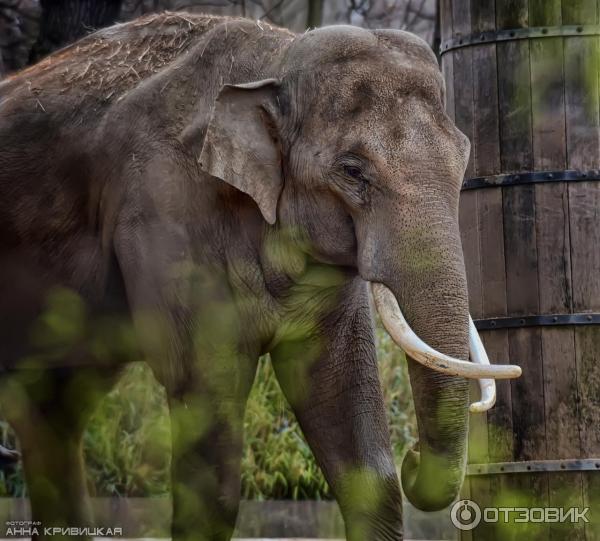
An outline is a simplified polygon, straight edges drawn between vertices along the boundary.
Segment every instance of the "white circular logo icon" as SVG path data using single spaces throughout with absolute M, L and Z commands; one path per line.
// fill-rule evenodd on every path
M 453 506 L 450 513 L 452 522 L 455 527 L 461 530 L 472 530 L 480 523 L 482 515 L 480 507 L 474 502 L 470 500 L 458 500 Z

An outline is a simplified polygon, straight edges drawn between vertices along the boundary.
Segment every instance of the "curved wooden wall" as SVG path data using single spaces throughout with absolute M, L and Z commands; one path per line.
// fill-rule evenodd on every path
M 493 473 L 478 476 L 472 466 L 464 494 L 483 506 L 590 507 L 589 522 L 497 525 L 483 523 L 461 538 L 477 540 L 533 539 L 600 540 L 600 170 L 600 107 L 599 103 L 600 55 L 600 1 L 590 0 L 441 0 L 442 42 L 442 65 L 447 87 L 447 110 L 471 141 L 472 151 L 466 178 L 483 177 L 484 181 L 467 181 L 467 185 L 503 181 L 499 186 L 462 190 L 460 220 L 472 315 L 486 330 L 481 333 L 492 360 L 517 362 L 524 370 L 520 380 L 498 383 L 498 405 L 486 415 L 472 416 L 469 457 L 470 464 L 518 463 L 519 473 L 502 473 L 502 464 L 492 468 Z M 493 318 L 548 315 L 562 321 L 577 313 L 579 325 L 538 325 L 524 326 L 517 318 L 508 329 L 503 319 L 491 324 Z M 511 179 L 492 175 L 552 171 L 549 181 L 511 185 Z M 527 468 L 551 470 L 546 473 L 528 473 Z

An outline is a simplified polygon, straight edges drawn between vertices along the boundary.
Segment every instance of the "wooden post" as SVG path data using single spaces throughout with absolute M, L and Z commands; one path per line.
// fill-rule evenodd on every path
M 463 494 L 483 507 L 589 507 L 588 521 L 519 523 L 512 513 L 508 524 L 482 522 L 474 530 L 462 532 L 462 540 L 600 540 L 600 116 L 599 93 L 600 59 L 600 3 L 594 0 L 441 0 L 442 67 L 447 85 L 447 111 L 473 143 L 461 199 L 460 221 L 472 314 L 480 330 L 492 361 L 519 363 L 524 375 L 513 382 L 498 382 L 498 404 L 485 416 L 472 415 L 469 448 L 469 471 Z
M 307 28 L 315 28 L 321 26 L 322 22 L 322 17 L 323 5 L 322 0 L 308 0 Z

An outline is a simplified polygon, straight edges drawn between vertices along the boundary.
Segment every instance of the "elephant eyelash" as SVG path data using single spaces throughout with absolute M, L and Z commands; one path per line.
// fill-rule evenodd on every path
M 353 152 L 349 152 L 339 156 L 335 161 L 331 173 L 331 178 L 337 191 L 343 194 L 344 199 L 353 206 L 361 206 L 367 203 L 369 196 L 369 189 L 372 184 L 371 179 L 364 169 L 368 166 L 368 161 L 361 156 Z
M 367 181 L 362 171 L 359 167 L 352 165 L 344 165 L 343 168 L 345 174 L 350 177 L 357 180 L 363 181 Z
M 353 163 L 341 163 L 332 173 L 331 179 L 337 191 L 344 195 L 342 197 L 354 207 L 359 207 L 365 204 L 368 199 L 368 188 L 371 184 L 363 172 L 362 168 Z

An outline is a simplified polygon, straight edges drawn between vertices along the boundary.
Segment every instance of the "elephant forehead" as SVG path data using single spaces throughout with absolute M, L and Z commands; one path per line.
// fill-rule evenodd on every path
M 314 62 L 341 62 L 350 60 L 360 57 L 380 57 L 388 51 L 399 55 L 412 64 L 420 64 L 438 67 L 437 60 L 430 47 L 424 40 L 413 34 L 399 30 L 370 30 L 347 25 L 338 25 L 319 28 L 298 36 L 289 47 L 290 59 L 292 63 L 302 64 Z
M 323 75 L 322 79 L 315 85 L 313 98 L 309 102 L 308 115 L 303 115 L 310 129 L 336 131 L 341 134 L 363 133 L 375 135 L 386 133 L 384 140 L 403 138 L 410 121 L 427 122 L 439 119 L 439 113 L 442 109 L 442 87 L 435 73 L 430 70 L 416 70 L 396 72 L 367 65 L 356 66 L 352 71 L 334 71 Z

